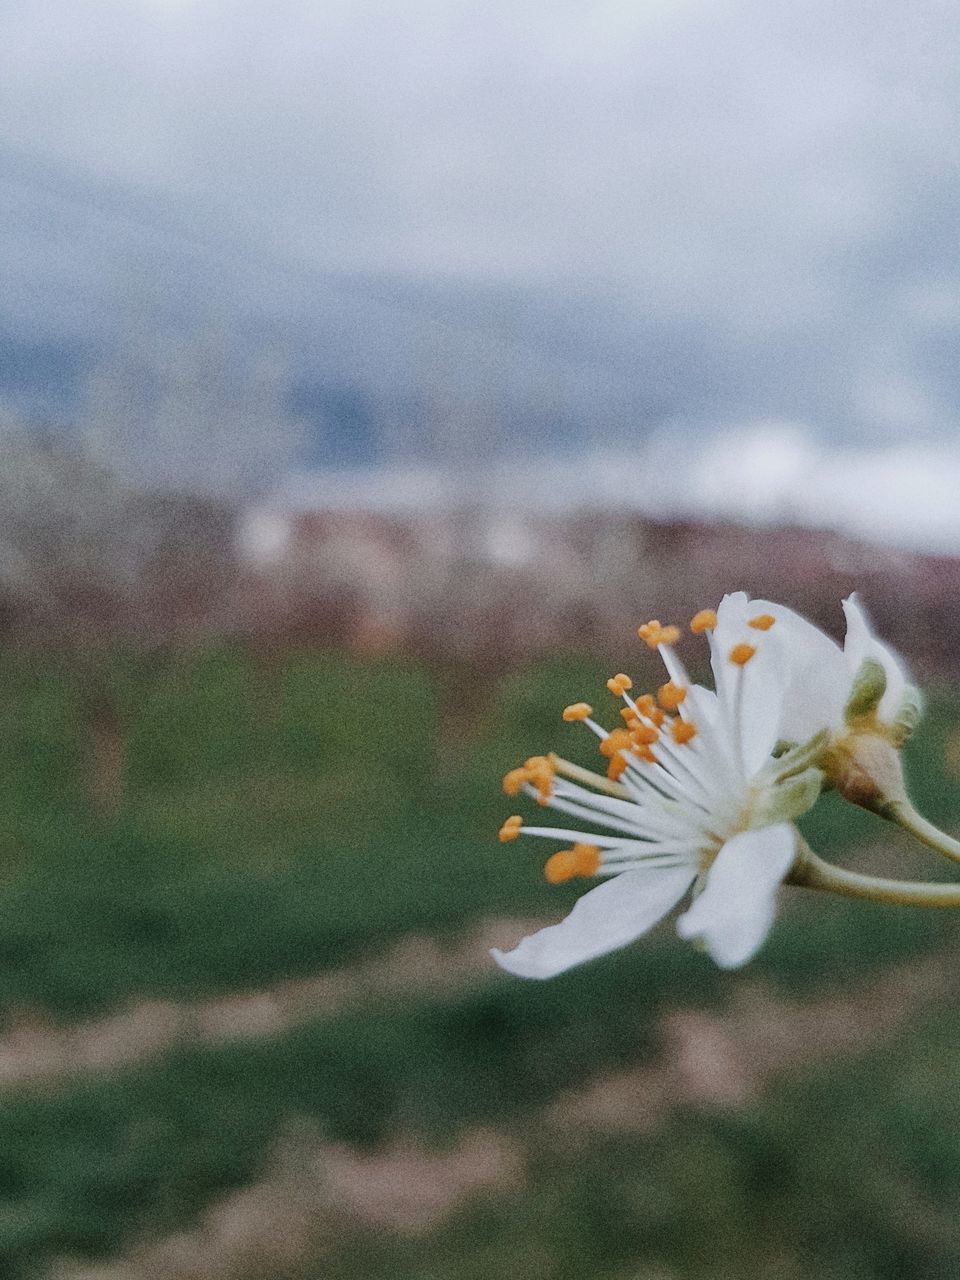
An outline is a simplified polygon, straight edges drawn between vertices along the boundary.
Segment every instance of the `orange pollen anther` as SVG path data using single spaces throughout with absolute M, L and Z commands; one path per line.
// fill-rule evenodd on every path
M 630 731 L 632 742 L 637 746 L 650 745 L 658 741 L 660 735 L 659 729 L 651 725 L 645 725 L 641 723 Z
M 639 713 L 647 719 L 651 720 L 655 724 L 659 726 L 663 724 L 665 717 L 664 713 L 657 705 L 652 695 L 645 694 L 636 700 L 636 705 Z
M 641 723 L 641 721 L 632 707 L 628 706 L 621 710 L 620 714 L 625 722 L 628 729 L 634 728 Z
M 776 620 L 774 616 L 769 614 L 761 614 L 749 620 L 748 625 L 752 628 L 762 631 L 768 631 L 774 624 Z
M 638 758 L 650 763 L 656 763 L 656 757 L 650 745 L 645 744 L 640 744 L 634 748 L 633 754 Z
M 676 684 L 672 681 L 668 682 L 659 688 L 657 696 L 661 706 L 668 711 L 675 711 L 685 699 L 688 691 L 683 687 Z
M 524 762 L 524 768 L 532 772 L 539 772 L 544 771 L 548 772 L 552 775 L 555 770 L 554 765 L 550 758 L 545 755 L 536 755 L 527 758 Z
M 607 778 L 613 781 L 617 781 L 626 770 L 628 766 L 628 761 L 624 755 L 621 753 L 612 757 L 609 762 L 607 769 Z
M 673 722 L 671 726 L 671 735 L 674 742 L 680 745 L 690 742 L 696 736 L 698 731 L 695 724 L 690 721 L 683 721 L 678 719 Z
M 716 612 L 711 609 L 702 609 L 696 613 L 690 622 L 690 628 L 693 633 L 700 634 L 705 631 L 714 629 L 717 625 L 718 621 Z
M 540 755 L 528 758 L 523 765 L 510 771 L 504 776 L 502 785 L 505 793 L 509 796 L 517 795 L 527 783 L 531 784 L 537 790 L 539 802 L 544 805 L 552 793 L 554 776 L 556 771 L 553 762 L 549 757 Z
M 600 850 L 595 846 L 583 843 L 577 843 L 570 849 L 560 851 L 554 854 L 548 859 L 544 869 L 545 877 L 550 883 L 559 884 L 579 876 L 590 876 L 595 875 L 601 864 Z
M 746 643 L 742 643 L 733 647 L 729 654 L 730 661 L 736 665 L 743 666 L 756 654 L 756 647 Z
M 619 752 L 632 746 L 631 732 L 624 728 L 619 728 L 611 731 L 599 744 L 599 750 L 604 756 L 611 758 Z
M 607 680 L 606 684 L 609 691 L 617 696 L 622 696 L 624 693 L 632 688 L 632 680 L 626 674 L 620 673 Z
M 659 620 L 654 619 L 638 628 L 638 636 L 645 641 L 650 648 L 656 648 L 662 644 L 675 644 L 680 636 L 679 628 L 673 625 L 663 626 Z
M 547 756 L 533 756 L 526 760 L 524 766 L 527 773 L 527 779 L 537 790 L 539 803 L 544 806 L 552 794 L 555 769 L 553 762 Z
M 506 819 L 499 831 L 499 839 L 501 843 L 509 842 L 517 838 L 520 833 L 522 825 L 522 817 L 519 815 L 512 815 Z
M 563 720 L 569 722 L 574 722 L 583 721 L 591 715 L 593 709 L 590 704 L 583 702 L 577 702 L 564 708 L 562 715 Z
M 504 793 L 510 796 L 518 794 L 528 779 L 528 774 L 526 769 L 522 768 L 516 768 L 509 771 L 503 778 L 502 786 Z

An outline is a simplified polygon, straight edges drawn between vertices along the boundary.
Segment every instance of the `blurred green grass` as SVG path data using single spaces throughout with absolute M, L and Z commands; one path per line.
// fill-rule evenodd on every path
M 0 1008 L 9 1012 L 38 1007 L 72 1020 L 148 995 L 189 998 L 258 985 L 372 955 L 411 930 L 456 934 L 483 915 L 562 914 L 577 893 L 543 883 L 541 848 L 497 844 L 495 829 L 515 804 L 499 794 L 499 775 L 526 755 L 555 747 L 580 758 L 589 745 L 557 713 L 573 697 L 600 698 L 606 673 L 587 657 L 564 655 L 493 684 L 469 735 L 446 724 L 436 679 L 414 663 L 297 652 L 268 669 L 238 648 L 220 646 L 153 669 L 118 653 L 113 680 L 122 693 L 128 751 L 126 800 L 110 821 L 92 815 L 85 796 L 83 727 L 68 681 L 51 660 L 15 650 L 0 654 L 0 791 L 3 873 L 0 901 Z M 473 985 L 385 1003 L 373 999 L 344 1014 L 256 1043 L 187 1048 L 115 1076 L 9 1097 L 0 1108 L 0 1267 L 22 1276 L 57 1252 L 111 1254 L 135 1235 L 190 1223 L 221 1192 L 258 1176 L 290 1117 L 310 1117 L 329 1138 L 369 1147 L 401 1133 L 440 1143 L 478 1122 L 520 1129 L 560 1091 L 657 1053 L 657 1017 L 673 1007 L 722 1007 L 739 982 L 669 936 L 544 984 L 524 984 L 493 970 Z M 551 1261 L 538 1276 L 623 1277 L 631 1256 L 659 1259 L 680 1276 L 699 1276 L 709 1233 L 721 1230 L 716 1275 L 760 1274 L 760 1235 L 775 1218 L 771 1192 L 756 1172 L 757 1151 L 819 1150 L 801 1123 L 803 1106 L 858 1151 L 844 1132 L 872 1078 L 854 1064 L 837 1093 L 850 1118 L 808 1101 L 753 1107 L 741 1121 L 669 1120 L 671 1160 L 657 1141 L 603 1143 L 576 1165 L 549 1151 L 537 1157 L 534 1189 L 487 1228 L 495 1237 L 457 1260 L 455 1236 L 441 1228 L 415 1266 L 408 1247 L 358 1238 L 353 1254 L 330 1260 L 330 1276 L 478 1277 L 499 1271 L 525 1231 Z M 798 892 L 747 979 L 808 998 L 957 939 L 954 916 L 821 899 Z M 945 694 L 935 697 L 907 759 L 915 796 L 935 820 L 960 825 L 960 788 L 946 768 L 958 704 Z M 950 1161 L 935 1144 L 930 1117 L 936 1092 L 923 1084 L 937 1051 L 906 1044 L 903 1062 L 916 1064 L 917 1116 L 881 1073 L 877 1125 L 916 1129 L 923 1159 Z M 870 816 L 828 800 L 804 821 L 807 836 L 825 856 L 840 860 L 891 834 Z M 815 1275 L 912 1274 L 876 1270 L 863 1242 L 851 1244 L 833 1272 L 824 1244 Z M 644 1224 L 613 1248 L 620 1209 L 600 1212 L 605 1195 L 613 1206 L 639 1196 Z M 935 859 L 903 845 L 903 874 L 943 873 Z M 808 1190 L 798 1182 L 775 1211 L 801 1218 Z M 689 1203 L 686 1230 L 698 1244 L 684 1252 L 679 1209 L 657 1215 L 656 1205 Z M 941 1046 L 959 1033 L 947 1017 L 924 1035 Z M 854 1189 L 837 1183 L 837 1203 L 865 1213 Z M 578 1202 L 588 1170 L 604 1192 Z M 757 1259 L 754 1273 L 733 1270 L 738 1252 Z M 783 1248 L 812 1249 L 797 1234 Z M 933 1260 L 953 1257 L 953 1236 Z M 894 1171 L 907 1191 L 914 1171 Z
M 583 759 L 584 741 L 557 713 L 571 696 L 603 689 L 604 671 L 583 657 L 558 658 L 493 686 L 483 721 L 469 740 L 451 742 L 439 722 L 435 684 L 423 669 L 395 660 L 357 660 L 338 654 L 295 654 L 266 676 L 243 651 L 218 648 L 152 673 L 119 656 L 127 702 L 128 786 L 123 808 L 110 823 L 92 818 L 85 797 L 82 722 L 55 664 L 18 652 L 0 654 L 0 781 L 4 893 L 0 899 L 0 1009 L 37 1004 L 74 1018 L 142 994 L 187 995 L 220 991 L 302 973 L 364 954 L 411 930 L 456 930 L 485 914 L 556 914 L 577 892 L 551 888 L 542 881 L 540 847 L 498 845 L 494 832 L 515 803 L 499 794 L 500 774 L 527 755 L 556 745 Z M 911 751 L 909 765 L 920 804 L 947 826 L 960 823 L 960 787 L 944 776 L 944 742 L 955 714 L 950 702 L 937 698 Z M 803 823 L 811 842 L 828 857 L 841 857 L 852 846 L 890 834 L 871 816 L 828 800 Z M 904 864 L 911 872 L 918 860 L 907 852 Z

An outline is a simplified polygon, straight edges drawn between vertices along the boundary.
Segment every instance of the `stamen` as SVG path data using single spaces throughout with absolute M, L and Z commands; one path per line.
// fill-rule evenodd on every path
M 576 783 L 614 798 L 619 802 L 628 801 L 629 794 L 621 784 L 612 783 L 604 777 L 555 755 L 551 754 L 550 758 L 556 774 L 561 778 L 571 779 Z M 609 803 L 604 799 L 603 804 Z
M 552 794 L 554 777 L 556 771 L 552 762 L 548 757 L 543 755 L 529 757 L 521 767 L 511 770 L 504 776 L 502 784 L 504 792 L 509 796 L 517 795 L 527 783 L 536 789 L 539 802 L 543 806 Z
M 687 690 L 683 687 L 676 684 L 671 680 L 659 688 L 657 697 L 662 708 L 667 711 L 676 711 L 687 695 Z
M 689 623 L 692 633 L 699 634 L 717 627 L 718 621 L 717 615 L 715 611 L 711 609 L 702 609 L 696 613 Z
M 776 620 L 774 616 L 770 614 L 761 614 L 749 620 L 748 625 L 752 628 L 762 631 L 768 631 L 774 624 Z
M 654 764 L 657 763 L 657 759 L 650 745 L 641 743 L 634 748 L 633 755 L 638 758 L 646 762 Z
M 577 702 L 564 708 L 562 715 L 563 720 L 567 722 L 574 722 L 583 721 L 591 715 L 593 709 L 591 705 L 585 702 Z
M 652 695 L 645 694 L 636 700 L 637 711 L 645 718 L 651 721 L 658 726 L 662 726 L 665 719 L 665 715 L 663 711 L 656 703 Z
M 659 620 L 654 619 L 638 628 L 638 636 L 645 641 L 650 648 L 654 649 L 661 645 L 669 645 L 674 644 L 679 640 L 680 634 L 679 628 L 673 625 L 663 626 Z
M 521 767 L 510 770 L 503 778 L 502 787 L 505 794 L 509 796 L 517 795 L 528 780 L 528 773 L 526 769 Z
M 548 859 L 544 869 L 545 878 L 552 884 L 559 884 L 580 876 L 591 876 L 596 874 L 602 862 L 600 851 L 596 846 L 579 842 L 570 849 L 557 852 Z
M 512 815 L 506 819 L 499 831 L 499 839 L 501 843 L 509 842 L 515 839 L 519 836 L 523 821 L 521 815 Z
M 638 722 L 637 727 L 630 730 L 630 735 L 633 743 L 638 746 L 645 745 L 650 745 L 658 741 L 661 732 L 656 727 Z
M 691 741 L 696 736 L 698 731 L 696 725 L 691 721 L 685 721 L 677 719 L 672 723 L 670 732 L 673 741 L 679 745 L 682 745 Z
M 555 769 L 549 758 L 545 756 L 533 756 L 526 760 L 524 766 L 527 775 L 526 780 L 536 789 L 539 803 L 544 806 L 552 795 Z
M 616 696 L 622 696 L 624 693 L 632 688 L 632 680 L 626 674 L 620 673 L 606 681 L 607 689 Z
M 621 752 L 611 758 L 607 770 L 607 777 L 612 781 L 617 781 L 628 768 L 628 762 L 626 758 Z
M 613 729 L 599 744 L 599 751 L 606 757 L 611 758 L 619 752 L 632 746 L 631 733 L 626 729 Z
M 729 660 L 736 665 L 741 667 L 745 666 L 756 653 L 756 647 L 746 643 L 741 643 L 734 646 L 729 653 Z
M 632 729 L 638 726 L 641 722 L 633 706 L 628 706 L 622 709 L 620 713 L 628 729 Z

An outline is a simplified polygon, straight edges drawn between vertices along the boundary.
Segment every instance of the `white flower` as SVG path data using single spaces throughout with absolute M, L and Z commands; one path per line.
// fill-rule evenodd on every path
M 895 738 L 914 726 L 920 700 L 898 655 L 875 636 L 855 593 L 842 602 L 847 624 L 844 648 L 812 623 L 787 608 L 760 600 L 749 601 L 742 591 L 726 597 L 718 610 L 718 634 L 736 632 L 748 615 L 760 612 L 777 616 L 775 636 L 785 686 L 781 709 L 781 735 L 786 742 L 803 742 L 825 729 L 836 739 L 849 733 L 851 719 L 858 718 L 858 729 L 888 734 Z M 857 716 L 857 690 L 862 690 L 865 712 Z
M 797 747 L 774 760 L 789 675 L 777 635 L 778 607 L 748 608 L 745 595 L 726 597 L 717 612 L 701 611 L 690 626 L 709 637 L 716 691 L 692 684 L 674 649 L 679 629 L 653 622 L 640 629 L 641 636 L 661 654 L 670 678 L 656 697 L 631 698 L 629 677 L 613 676 L 607 687 L 623 699 L 626 727 L 608 732 L 592 719 L 592 708 L 581 702 L 565 709 L 564 719 L 583 721 L 600 737 L 600 750 L 611 762 L 606 780 L 553 757 L 533 757 L 503 780 L 508 795 L 523 790 L 544 804 L 599 830 L 525 826 L 519 814 L 509 818 L 500 831 L 504 841 L 523 834 L 573 842 L 546 862 L 547 879 L 558 882 L 583 874 L 607 880 L 581 897 L 565 920 L 524 939 L 512 952 L 491 952 L 502 967 L 523 977 L 547 978 L 641 937 L 694 888 L 694 902 L 677 922 L 681 937 L 700 940 L 719 966 L 731 969 L 748 961 L 762 944 L 774 919 L 776 892 L 796 858 L 793 820 L 815 803 L 823 776 L 810 766 L 814 746 Z

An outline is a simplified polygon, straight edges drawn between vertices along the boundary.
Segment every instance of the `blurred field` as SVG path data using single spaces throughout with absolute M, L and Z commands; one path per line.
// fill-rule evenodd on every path
M 491 928 L 509 943 L 528 919 L 558 917 L 575 895 L 543 883 L 541 847 L 497 844 L 495 830 L 510 808 L 497 789 L 501 772 L 532 752 L 579 741 L 557 712 L 570 699 L 599 692 L 607 670 L 569 653 L 485 687 L 473 720 L 450 717 L 449 694 L 427 670 L 407 662 L 294 651 L 266 667 L 240 647 L 218 646 L 153 669 L 134 655 L 116 654 L 113 676 L 123 710 L 127 784 L 122 808 L 108 820 L 88 810 L 82 720 L 58 666 L 28 650 L 0 654 L 0 786 L 3 892 L 0 896 L 0 994 L 7 1024 L 0 1050 L 0 1275 L 258 1277 L 268 1280 L 473 1280 L 507 1274 L 546 1280 L 663 1280 L 668 1277 L 952 1277 L 960 1272 L 960 1188 L 957 921 L 946 913 L 897 911 L 788 893 L 783 918 L 761 958 L 742 974 L 724 976 L 665 928 L 655 940 L 541 986 L 499 974 L 480 945 Z M 806 825 L 809 838 L 827 856 L 948 879 L 950 866 L 906 847 L 870 817 L 827 802 Z M 947 827 L 960 825 L 960 783 L 950 775 L 957 704 L 937 696 L 909 757 L 917 803 Z M 54 1035 L 98 1036 L 119 1012 L 141 1017 L 142 1042 L 101 1072 L 68 1059 L 30 1082 L 15 1063 Z M 169 1010 L 290 989 L 338 974 L 338 999 L 314 1009 L 308 1000 L 254 1026 L 173 1019 Z M 166 1017 L 169 1035 L 147 1033 Z

